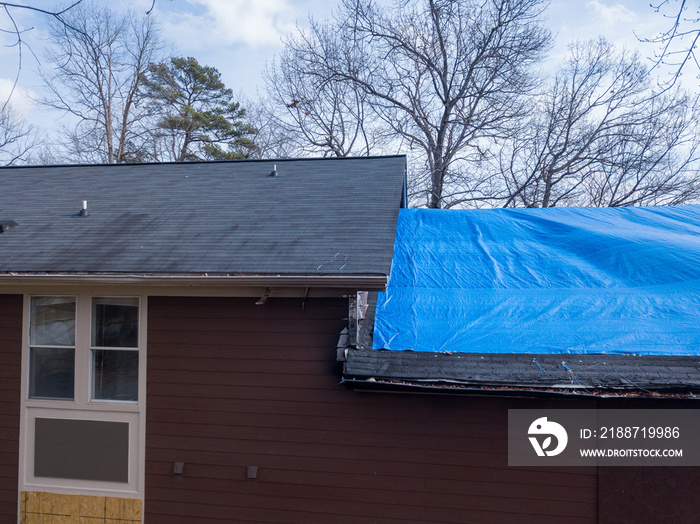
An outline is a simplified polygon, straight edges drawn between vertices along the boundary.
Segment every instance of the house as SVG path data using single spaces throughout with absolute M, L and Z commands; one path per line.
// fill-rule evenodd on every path
M 508 467 L 507 410 L 515 408 L 585 408 L 601 406 L 688 407 L 696 368 L 689 360 L 680 395 L 648 399 L 574 394 L 549 382 L 533 393 L 527 374 L 494 388 L 490 381 L 469 382 L 448 345 L 443 353 L 377 350 L 386 316 L 392 258 L 403 243 L 406 160 L 402 157 L 96 166 L 15 167 L 0 170 L 3 192 L 0 207 L 0 522 L 135 523 L 177 524 L 247 522 L 309 523 L 562 522 L 691 522 L 696 518 L 695 489 L 700 476 L 695 468 Z M 443 367 L 408 361 L 415 355 L 448 360 Z M 394 363 L 381 360 L 387 355 L 409 372 L 394 377 Z M 436 368 L 450 367 L 458 376 L 446 379 Z M 544 355 L 539 366 L 550 369 Z
M 405 157 L 366 159 L 2 168 L 3 197 L 0 203 L 0 334 L 0 408 L 2 412 L 0 487 L 0 521 L 45 522 L 187 522 L 268 520 L 279 497 L 281 513 L 304 514 L 297 491 L 315 491 L 290 477 L 305 474 L 311 487 L 324 477 L 325 457 L 331 441 L 323 429 L 336 407 L 325 391 L 340 389 L 334 347 L 348 316 L 348 295 L 385 288 L 390 266 L 398 210 L 405 200 Z M 329 511 L 332 502 L 309 513 Z

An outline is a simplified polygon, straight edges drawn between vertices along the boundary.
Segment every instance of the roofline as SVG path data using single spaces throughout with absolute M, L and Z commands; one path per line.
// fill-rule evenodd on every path
M 111 285 L 144 284 L 160 286 L 194 285 L 211 286 L 263 286 L 286 287 L 326 287 L 359 289 L 364 291 L 385 290 L 389 276 L 381 275 L 255 275 L 181 274 L 94 274 L 46 273 L 24 274 L 18 273 L 0 274 L 0 285 L 68 285 L 73 284 L 77 285 L 90 284 Z
M 254 159 L 211 160 L 184 161 L 182 162 L 169 161 L 165 162 L 150 162 L 116 163 L 112 164 L 106 163 L 74 164 L 49 164 L 21 165 L 6 166 L 0 167 L 1 170 L 10 169 L 62 168 L 75 168 L 131 166 L 172 165 L 222 164 L 247 163 L 277 163 L 294 162 L 317 161 L 341 161 L 348 160 L 377 159 L 406 158 L 406 154 L 397 154 L 393 155 L 362 156 L 342 157 L 310 157 L 306 158 Z
M 700 358 L 696 355 L 638 355 L 591 353 L 583 354 L 489 353 L 453 353 L 360 349 L 349 349 L 344 352 L 343 383 L 355 389 L 373 389 L 438 393 L 443 394 L 477 394 L 570 395 L 581 397 L 646 397 L 659 395 L 700 399 Z
M 474 396 L 498 396 L 518 398 L 529 397 L 570 397 L 586 399 L 597 398 L 607 399 L 624 398 L 659 400 L 666 400 L 671 399 L 697 401 L 700 397 L 700 387 L 683 387 L 679 386 L 662 388 L 647 392 L 621 388 L 613 388 L 609 389 L 590 387 L 581 388 L 573 387 L 539 387 L 535 386 L 490 384 L 474 385 L 445 382 L 425 383 L 402 379 L 371 379 L 349 377 L 343 376 L 340 382 L 350 389 L 359 392 L 374 392 Z

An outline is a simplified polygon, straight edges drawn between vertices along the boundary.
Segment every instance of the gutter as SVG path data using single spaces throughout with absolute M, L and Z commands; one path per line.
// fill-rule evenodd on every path
M 605 399 L 616 398 L 673 399 L 688 400 L 700 400 L 700 388 L 696 387 L 683 388 L 679 386 L 664 388 L 652 391 L 646 391 L 617 388 L 608 389 L 589 387 L 532 387 L 521 385 L 502 386 L 487 384 L 480 385 L 472 384 L 442 383 L 422 383 L 418 381 L 414 381 L 379 379 L 363 379 L 343 377 L 341 383 L 350 389 L 359 392 L 409 393 L 416 394 L 473 396 L 495 396 L 516 398 L 545 397 L 603 398 Z
M 0 273 L 0 285 L 20 286 L 25 285 L 72 285 L 91 284 L 114 285 L 145 284 L 157 286 L 264 286 L 285 287 L 326 287 L 359 289 L 369 291 L 384 290 L 388 280 L 388 275 L 270 275 L 210 274 L 206 273 L 198 274 L 85 274 L 63 273 Z

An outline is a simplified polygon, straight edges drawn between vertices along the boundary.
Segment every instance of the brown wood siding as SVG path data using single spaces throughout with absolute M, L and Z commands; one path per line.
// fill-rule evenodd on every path
M 676 523 L 700 523 L 700 504 L 697 493 L 700 482 L 700 467 L 601 467 L 599 471 L 601 484 L 600 499 L 600 524 Z
M 23 299 L 22 295 L 0 295 L 0 522 L 16 522 L 18 506 L 18 481 L 20 404 L 21 398 L 20 388 L 21 366 L 22 322 Z
M 700 523 L 700 498 L 697 493 L 700 485 L 700 467 L 686 467 L 599 467 L 599 524 L 677 523 Z M 688 409 L 695 409 L 697 400 L 684 401 L 661 399 L 636 400 L 609 399 L 600 402 L 599 407 L 609 409 L 653 409 L 657 410 Z M 662 441 L 660 447 L 669 446 L 669 441 Z
M 459 397 L 353 392 L 340 385 L 341 367 L 335 360 L 335 346 L 347 314 L 347 301 L 339 299 L 307 299 L 302 310 L 302 299 L 269 299 L 264 306 L 254 306 L 255 299 L 150 297 L 149 306 L 145 522 L 175 524 L 236 522 L 295 523 L 468 523 L 559 523 L 586 524 L 598 521 L 596 468 L 507 468 L 507 409 L 521 407 L 596 407 L 590 402 Z M 184 462 L 184 476 L 173 476 L 173 462 Z M 247 466 L 258 466 L 257 480 L 246 479 Z

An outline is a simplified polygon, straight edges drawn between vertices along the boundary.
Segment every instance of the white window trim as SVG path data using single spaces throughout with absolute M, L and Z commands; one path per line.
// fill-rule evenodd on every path
M 57 293 L 53 290 L 47 293 L 37 292 L 24 296 L 22 346 L 19 491 L 47 491 L 71 494 L 84 494 L 100 496 L 144 498 L 145 468 L 146 365 L 147 331 L 147 296 L 131 293 L 106 293 L 90 292 Z M 44 418 L 122 422 L 129 422 L 129 483 L 122 483 L 34 477 L 34 422 L 37 417 Z M 92 378 L 91 319 L 92 297 L 130 297 L 139 299 L 138 351 L 139 355 L 138 401 L 92 400 L 91 384 Z M 73 400 L 29 399 L 29 328 L 31 301 L 33 296 L 76 296 L 76 306 L 75 390 Z

